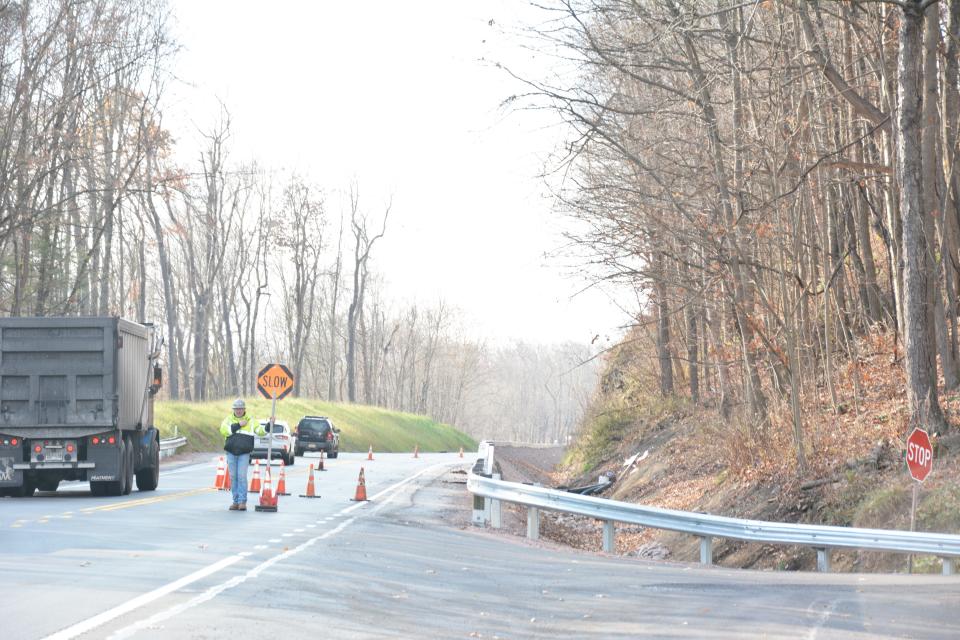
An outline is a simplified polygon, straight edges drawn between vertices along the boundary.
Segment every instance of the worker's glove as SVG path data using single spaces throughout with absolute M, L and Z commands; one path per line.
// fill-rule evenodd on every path
M 236 433 L 241 429 L 241 425 L 238 423 L 232 423 L 230 429 L 231 427 L 231 434 Z

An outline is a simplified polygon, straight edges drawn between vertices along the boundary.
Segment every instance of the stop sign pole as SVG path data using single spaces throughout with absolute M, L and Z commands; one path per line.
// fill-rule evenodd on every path
M 910 531 L 915 531 L 915 519 L 918 491 L 920 485 L 926 478 L 932 470 L 933 451 L 931 442 L 926 431 L 917 427 L 912 431 L 907 440 L 906 463 L 912 478 L 916 481 L 913 486 L 910 520 Z M 908 572 L 912 572 L 912 553 L 908 557 Z

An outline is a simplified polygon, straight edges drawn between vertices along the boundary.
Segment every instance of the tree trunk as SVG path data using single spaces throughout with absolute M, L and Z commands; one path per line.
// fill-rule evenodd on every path
M 661 395 L 665 397 L 673 395 L 673 375 L 672 358 L 670 350 L 670 314 L 666 291 L 666 286 L 664 282 L 663 255 L 657 252 L 654 259 L 656 274 L 654 278 L 654 293 L 657 311 L 657 334 L 656 342 L 660 374 L 660 387 Z
M 923 213 L 922 152 L 922 41 L 924 16 L 920 8 L 922 0 L 907 0 L 902 6 L 902 16 L 899 33 L 898 80 L 899 109 L 896 130 L 897 136 L 896 173 L 900 187 L 900 208 L 903 230 L 904 274 L 904 336 L 907 389 L 911 424 L 936 431 L 946 426 L 939 402 L 936 381 L 936 365 L 933 352 L 932 311 L 929 294 L 931 267 L 925 233 L 925 222 Z

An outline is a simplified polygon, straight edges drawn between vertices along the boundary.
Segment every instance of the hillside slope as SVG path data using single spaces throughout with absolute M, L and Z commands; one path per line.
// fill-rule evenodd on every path
M 293 429 L 303 415 L 321 415 L 329 417 L 341 431 L 341 451 L 365 451 L 372 445 L 375 451 L 391 452 L 412 451 L 417 444 L 421 451 L 455 451 L 462 447 L 476 450 L 476 441 L 449 425 L 438 423 L 427 417 L 363 405 L 332 403 L 306 398 L 287 398 L 277 403 L 277 419 L 287 421 Z M 188 437 L 187 451 L 214 451 L 222 448 L 223 439 L 218 430 L 221 421 L 229 414 L 232 399 L 200 403 L 161 401 L 156 404 L 155 422 L 164 438 L 173 435 L 175 425 L 178 434 Z M 254 418 L 269 418 L 271 401 L 262 399 L 249 399 L 248 404 Z
M 554 481 L 558 484 L 590 484 L 600 473 L 611 472 L 618 478 L 602 497 L 683 510 L 763 520 L 909 530 L 912 484 L 904 463 L 904 443 L 908 430 L 901 367 L 890 367 L 891 345 L 877 341 L 863 345 L 862 377 L 871 384 L 862 387 L 855 403 L 835 413 L 819 404 L 817 396 L 804 399 L 804 444 L 809 470 L 799 474 L 790 424 L 783 417 L 788 407 L 772 407 L 765 426 L 722 421 L 714 409 L 693 406 L 682 400 L 635 394 L 627 398 L 621 390 L 599 397 L 589 420 Z M 960 437 L 955 426 L 949 434 L 934 437 L 934 469 L 919 492 L 916 529 L 960 534 Z M 719 540 L 715 542 L 715 561 L 723 566 L 792 569 L 815 569 L 816 551 L 803 547 L 790 548 Z M 691 536 L 643 529 L 618 533 L 618 552 L 695 561 L 700 557 L 697 540 Z M 833 552 L 833 568 L 839 571 L 905 571 L 906 556 L 868 552 Z M 600 545 L 600 529 L 592 523 L 561 518 L 546 526 L 558 537 L 596 550 Z M 948 394 L 943 399 L 945 412 L 953 424 L 960 409 L 960 394 Z M 914 571 L 940 572 L 940 561 L 934 557 L 914 558 Z M 636 454 L 639 460 L 626 468 L 623 463 Z

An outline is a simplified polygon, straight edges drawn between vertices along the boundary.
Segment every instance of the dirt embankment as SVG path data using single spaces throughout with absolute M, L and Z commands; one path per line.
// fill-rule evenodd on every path
M 696 420 L 660 423 L 638 440 L 620 443 L 618 450 L 610 453 L 607 461 L 587 474 L 576 476 L 558 467 L 564 453 L 557 449 L 497 446 L 495 458 L 505 480 L 556 486 L 580 486 L 595 483 L 601 474 L 610 473 L 616 479 L 598 496 L 624 501 L 675 509 L 778 522 L 800 522 L 908 530 L 910 483 L 903 470 L 899 452 L 887 443 L 859 459 L 851 459 L 842 472 L 825 477 L 821 483 L 780 482 L 748 483 L 729 480 L 723 466 L 696 436 Z M 816 570 L 816 552 L 810 548 L 759 544 L 728 540 L 715 540 L 714 562 L 721 566 L 778 570 Z M 621 555 L 698 562 L 699 544 L 694 536 L 622 524 L 617 526 L 616 552 Z M 602 547 L 602 528 L 598 520 L 546 511 L 541 513 L 541 538 L 597 553 Z M 833 571 L 898 572 L 906 571 L 907 555 L 835 550 L 832 559 Z M 945 495 L 960 494 L 955 478 L 960 472 L 960 435 L 942 438 L 939 445 L 939 477 L 924 491 L 943 493 L 935 481 L 954 487 Z M 503 511 L 504 531 L 520 536 L 526 536 L 526 508 L 504 504 Z M 951 506 L 940 515 L 926 514 L 926 519 L 938 523 L 927 530 L 955 532 Z M 932 557 L 914 559 L 914 570 L 940 573 L 939 559 Z
M 553 473 L 556 467 L 562 462 L 565 451 L 563 447 L 552 446 L 548 447 L 540 446 L 520 446 L 496 444 L 495 449 L 495 462 L 503 479 L 514 482 L 541 484 L 545 486 L 553 486 L 554 480 Z
M 561 447 L 545 447 L 497 445 L 495 449 L 495 463 L 504 480 L 554 487 L 568 481 L 559 470 L 566 451 Z M 541 515 L 541 537 L 547 540 L 589 551 L 597 551 L 602 548 L 602 528 L 599 522 L 587 517 L 544 511 Z M 663 545 L 650 539 L 650 531 L 638 526 L 619 525 L 617 531 L 619 553 L 648 558 L 666 558 L 671 554 Z M 526 536 L 526 507 L 504 504 L 502 511 L 502 529 L 510 535 Z M 583 478 L 570 482 L 568 486 L 579 486 L 592 483 L 600 478 L 590 479 Z

